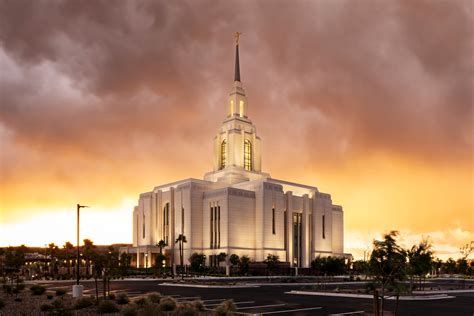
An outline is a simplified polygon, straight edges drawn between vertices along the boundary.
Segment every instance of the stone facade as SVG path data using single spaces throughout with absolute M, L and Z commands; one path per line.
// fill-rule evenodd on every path
M 140 267 L 149 267 L 154 265 L 154 258 L 159 249 L 156 245 L 161 239 L 168 243 L 164 250 L 169 258 L 168 264 L 179 263 L 179 254 L 175 241 L 179 234 L 185 235 L 188 241 L 184 245 L 184 257 L 186 261 L 193 252 L 205 253 L 210 265 L 212 256 L 223 252 L 228 254 L 247 255 L 254 261 L 264 261 L 268 254 L 278 255 L 281 261 L 288 261 L 292 266 L 307 267 L 316 256 L 344 256 L 343 231 L 343 211 L 341 206 L 333 205 L 330 194 L 319 192 L 316 187 L 293 183 L 272 178 L 270 174 L 262 172 L 261 155 L 261 141 L 257 134 L 256 128 L 247 116 L 248 102 L 241 82 L 239 69 L 238 81 L 234 81 L 226 106 L 227 115 L 214 139 L 213 171 L 206 173 L 203 179 L 187 179 L 159 186 L 148 192 L 140 194 L 138 204 L 133 211 L 133 247 L 121 249 L 134 255 L 133 263 Z M 236 49 L 238 59 L 238 45 Z

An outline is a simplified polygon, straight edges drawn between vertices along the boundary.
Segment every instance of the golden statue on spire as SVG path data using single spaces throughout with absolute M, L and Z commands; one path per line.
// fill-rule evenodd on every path
M 240 35 L 243 33 L 239 32 L 236 32 L 235 35 L 235 39 L 236 45 L 239 45 L 239 41 Z

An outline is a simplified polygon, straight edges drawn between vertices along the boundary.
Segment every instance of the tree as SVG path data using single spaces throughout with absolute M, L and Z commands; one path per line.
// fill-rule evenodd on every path
M 444 265 L 443 269 L 445 273 L 452 274 L 456 273 L 456 262 L 452 259 L 454 258 L 448 258 Z
M 65 253 L 65 258 L 67 266 L 67 274 L 70 275 L 70 270 L 71 264 L 69 258 L 70 258 L 70 254 L 74 249 L 74 247 L 72 243 L 68 241 L 63 245 L 64 255 Z
M 222 252 L 217 255 L 218 266 L 220 266 L 220 263 L 225 261 L 227 257 L 227 254 L 224 252 Z
M 175 243 L 178 243 L 179 249 L 180 260 L 181 272 L 182 277 L 184 280 L 184 272 L 183 263 L 184 249 L 183 244 L 186 243 L 187 243 L 186 236 L 182 234 L 179 234 L 178 238 L 176 239 Z
M 325 257 L 317 256 L 311 263 L 311 267 L 316 270 L 325 275 L 339 275 L 344 274 L 346 270 L 345 259 L 341 257 L 330 257 L 332 256 Z
M 271 254 L 268 254 L 266 259 L 265 262 L 267 266 L 267 271 L 268 269 L 269 274 L 273 274 L 276 270 L 280 261 L 279 260 L 279 256 Z
M 50 243 L 48 246 L 49 254 L 50 254 L 51 272 L 52 276 L 55 276 L 56 272 L 56 263 L 57 255 L 59 248 L 58 246 L 53 243 Z
M 370 272 L 374 278 L 374 280 L 380 284 L 381 288 L 381 310 L 383 316 L 384 300 L 385 291 L 388 285 L 392 288 L 398 288 L 398 281 L 404 280 L 406 275 L 405 271 L 406 255 L 404 249 L 397 244 L 396 239 L 398 235 L 398 231 L 392 231 L 389 233 L 384 235 L 382 241 L 374 240 L 373 245 L 373 250 L 369 262 L 369 266 Z M 378 295 L 375 291 L 374 300 L 376 300 L 375 305 L 378 306 Z M 377 316 L 379 312 L 378 307 L 376 309 Z
M 206 257 L 203 253 L 196 253 L 196 252 L 192 254 L 188 260 L 189 260 L 191 267 L 192 270 L 196 272 L 202 271 L 201 270 L 205 263 Z
M 159 247 L 159 252 L 156 256 L 155 259 L 155 267 L 158 271 L 158 275 L 161 276 L 162 262 L 166 260 L 166 256 L 163 253 L 163 248 L 167 246 L 166 242 L 164 240 L 160 240 L 157 244 L 156 242 L 156 246 Z
M 231 254 L 229 258 L 229 262 L 234 266 L 236 266 L 240 263 L 240 259 L 238 255 L 236 254 Z
M 431 244 L 426 240 L 422 240 L 419 245 L 414 245 L 411 249 L 407 251 L 408 263 L 409 263 L 407 271 L 410 275 L 410 291 L 412 291 L 412 287 L 413 279 L 416 275 L 419 279 L 419 285 L 421 288 L 423 278 L 431 271 L 433 260 L 433 253 L 431 249 Z
M 127 273 L 127 271 L 131 264 L 131 260 L 132 258 L 130 254 L 124 252 L 120 254 L 119 261 L 119 273 L 122 277 L 126 275 Z
M 241 274 L 244 275 L 248 273 L 249 271 L 249 266 L 250 258 L 246 255 L 244 255 L 240 257 L 239 268 Z
M 162 254 L 163 254 L 163 248 L 167 246 L 166 242 L 163 240 L 161 240 L 155 245 L 159 247 L 159 253 Z
M 90 267 L 91 261 L 95 255 L 96 254 L 95 249 L 96 247 L 90 239 L 85 239 L 83 240 L 84 244 L 82 253 L 86 264 L 86 277 L 89 277 L 90 273 Z

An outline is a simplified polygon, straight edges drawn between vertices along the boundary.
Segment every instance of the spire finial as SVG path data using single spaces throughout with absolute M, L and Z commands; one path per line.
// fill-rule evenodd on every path
M 235 32 L 235 41 L 237 46 L 239 45 L 239 41 L 240 35 L 243 33 L 239 32 Z
M 234 81 L 236 81 L 240 82 L 240 72 L 239 55 L 239 51 L 238 49 L 239 45 L 239 41 L 240 35 L 243 33 L 237 32 L 235 34 L 236 49 L 235 66 Z

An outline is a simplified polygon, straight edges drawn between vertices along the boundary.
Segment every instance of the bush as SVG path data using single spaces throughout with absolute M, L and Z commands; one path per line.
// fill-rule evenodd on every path
M 160 305 L 160 310 L 165 311 L 174 311 L 176 308 L 177 307 L 176 300 L 170 297 L 165 297 L 161 299 L 160 302 L 159 307 Z
M 79 299 L 75 302 L 74 309 L 81 309 L 90 307 L 94 305 L 94 299 L 90 297 L 83 297 Z
M 160 305 L 158 304 L 147 304 L 149 305 L 142 306 L 138 314 L 138 315 L 143 316 L 148 316 L 163 315 L 163 314 L 160 309 Z M 167 315 L 170 313 L 166 313 Z
M 136 304 L 131 304 L 123 307 L 121 311 L 121 314 L 125 316 L 137 316 L 138 314 L 138 309 Z
M 130 303 L 129 302 L 129 299 L 127 295 L 124 293 L 120 293 L 122 294 L 118 294 L 116 298 L 116 302 L 121 305 L 126 304 Z
M 148 295 L 147 297 L 148 299 L 151 303 L 160 303 L 160 301 L 162 297 L 163 296 L 159 293 L 157 292 L 153 292 L 149 294 Z
M 30 287 L 30 289 L 32 293 L 32 295 L 41 295 L 45 293 L 46 289 L 46 288 L 40 285 L 34 285 Z
M 111 293 L 108 295 L 108 299 L 113 300 L 117 299 L 116 298 L 115 294 Z
M 52 310 L 53 308 L 54 307 L 50 304 L 43 304 L 40 306 L 40 310 L 43 312 L 47 312 Z
M 4 301 L 0 298 L 0 309 L 2 309 L 5 305 Z
M 12 294 L 12 290 L 13 290 L 11 285 L 5 284 L 3 284 L 3 291 L 8 294 Z
M 115 302 L 108 300 L 102 300 L 99 304 L 97 310 L 97 311 L 99 314 L 112 313 L 118 312 L 119 310 L 118 306 L 115 303 Z
M 52 308 L 59 309 L 63 309 L 64 307 L 64 301 L 61 299 L 56 299 L 50 304 L 54 307 Z
M 22 302 L 22 299 L 20 298 L 15 298 L 14 301 L 17 302 Z
M 232 313 L 236 311 L 236 307 L 232 299 L 224 301 L 220 304 L 220 306 L 219 304 L 215 310 L 216 315 L 231 315 Z
M 205 310 L 205 306 L 203 302 L 204 301 L 199 300 L 197 300 L 193 302 L 192 303 L 196 309 L 197 311 L 204 312 Z
M 138 299 L 134 302 L 139 306 L 144 306 L 148 304 L 148 300 L 146 298 L 142 297 Z
M 48 300 L 50 300 L 54 297 L 53 296 L 52 294 L 48 294 L 47 297 Z
M 195 316 L 199 315 L 199 313 L 194 305 L 194 304 L 188 302 L 184 302 L 179 304 L 176 310 L 176 314 L 182 316 Z
M 57 291 L 56 289 L 56 293 L 55 291 L 56 296 L 61 296 L 61 297 L 65 295 L 66 294 L 66 290 L 62 289 L 58 289 Z

